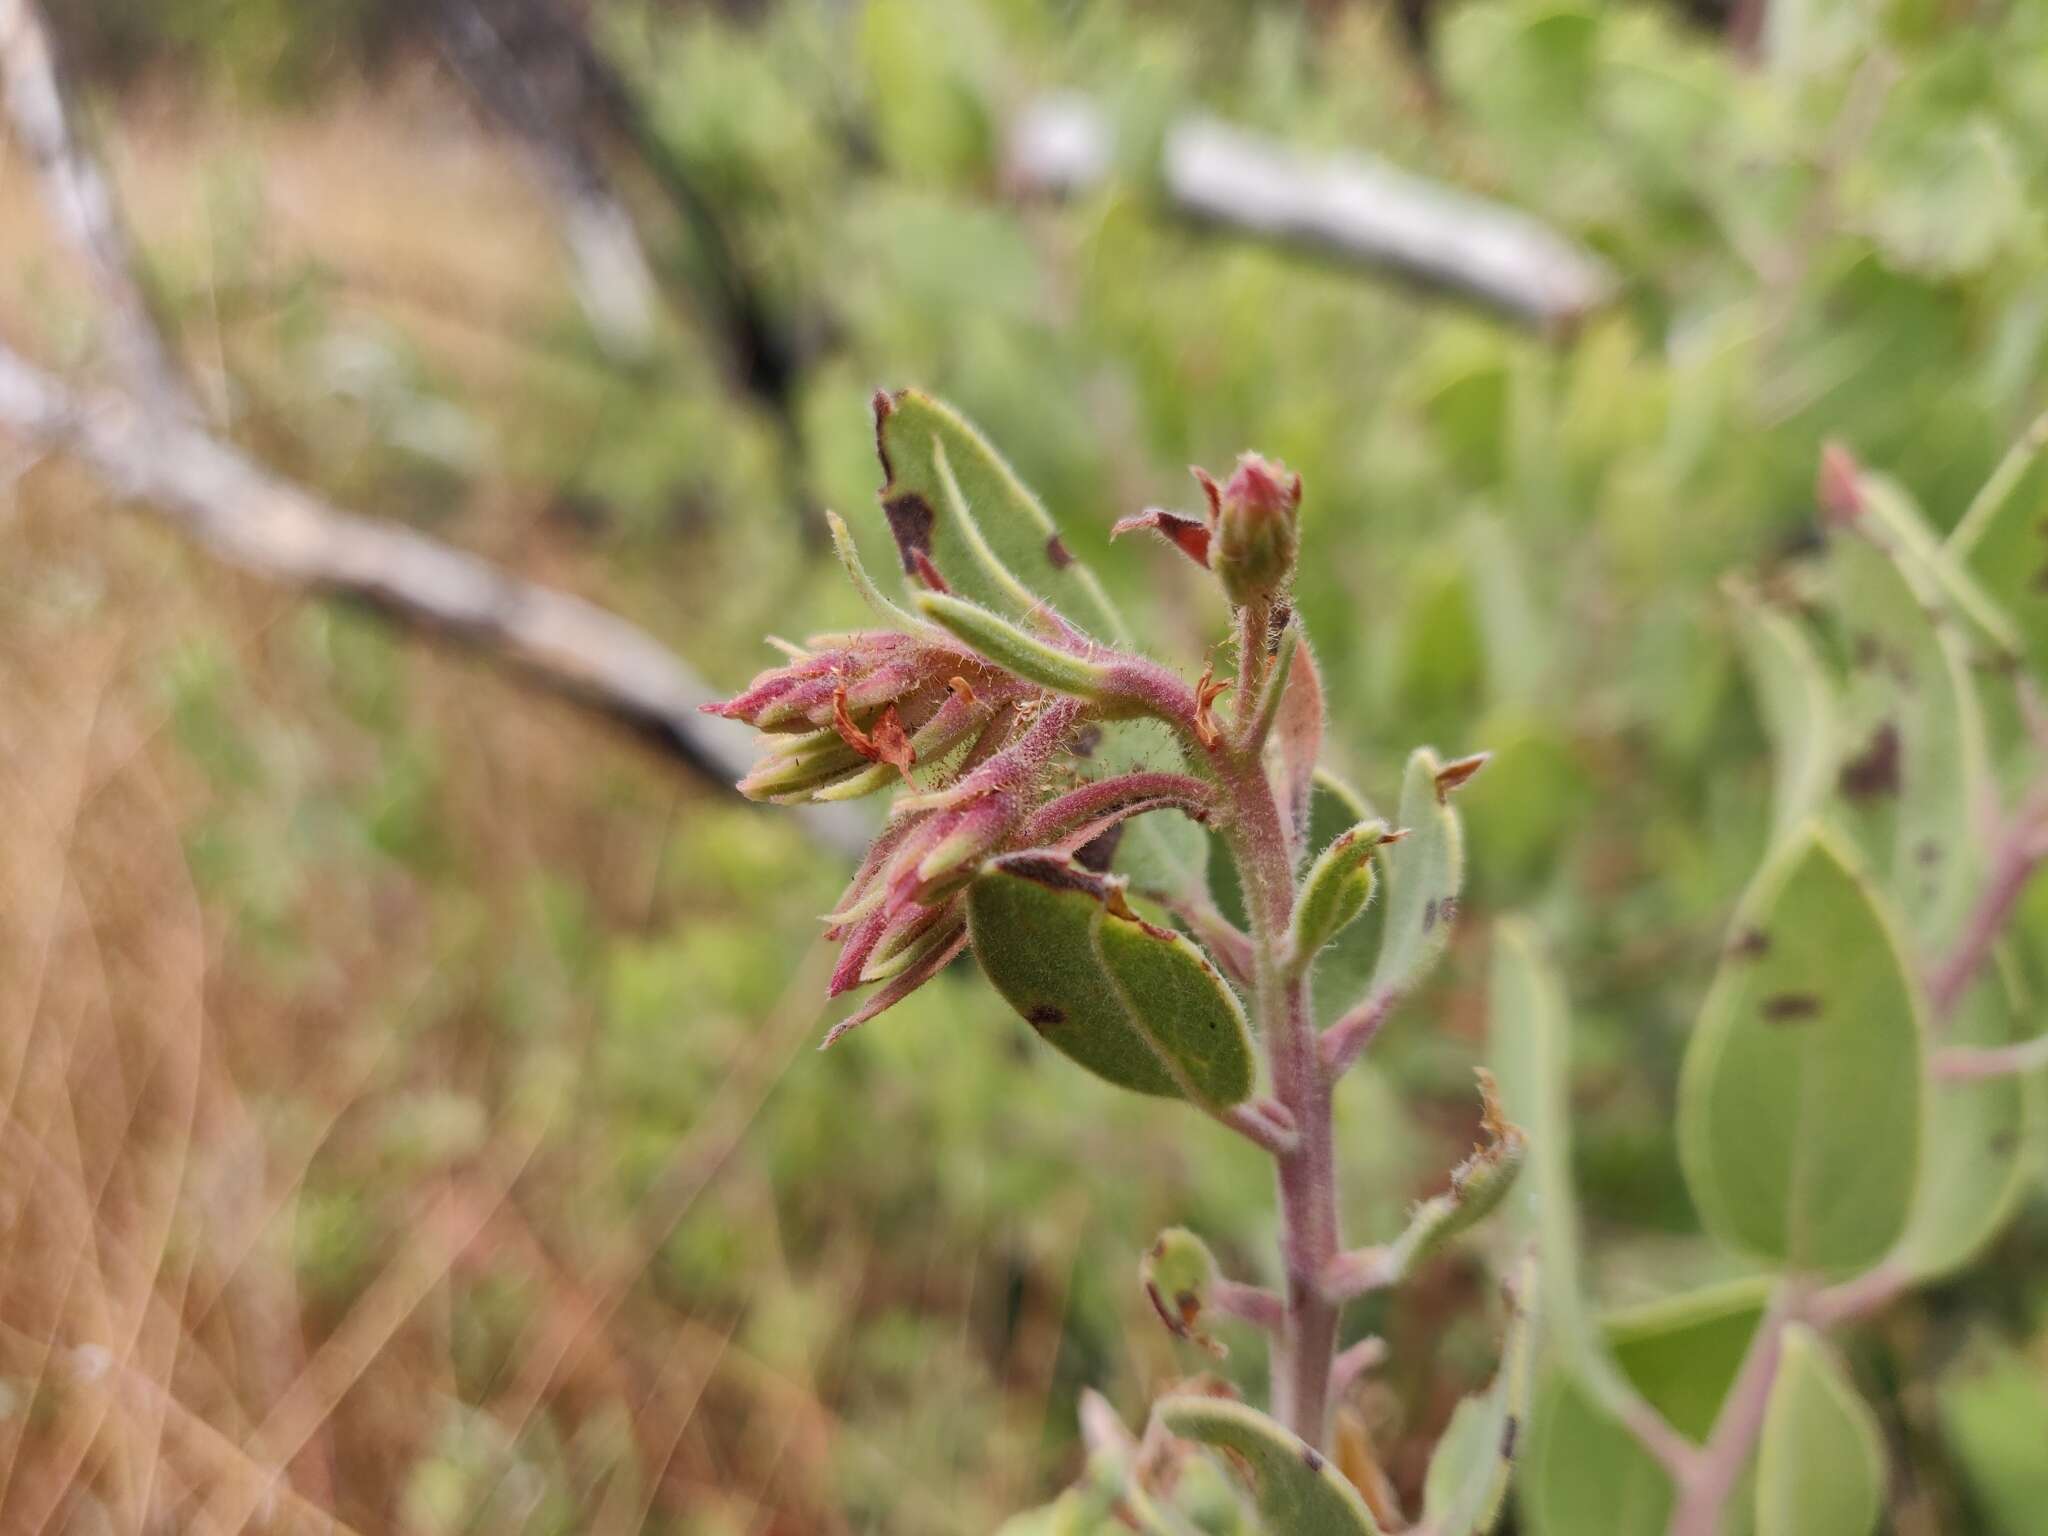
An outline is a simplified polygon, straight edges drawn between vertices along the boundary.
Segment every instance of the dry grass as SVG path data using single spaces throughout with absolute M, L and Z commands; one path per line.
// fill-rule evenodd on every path
M 273 965 L 195 877 L 193 844 L 213 817 L 255 818 L 283 865 L 302 804 L 372 785 L 389 766 L 302 644 L 303 605 L 205 564 L 69 471 L 0 452 L 0 997 L 0 1531 L 437 1529 L 413 1499 L 459 1396 L 450 1327 L 458 1296 L 508 1281 L 525 1301 L 500 1370 L 476 1404 L 511 1446 L 539 1425 L 570 1447 L 578 1528 L 632 1532 L 663 1510 L 757 1531 L 839 1529 L 823 1511 L 837 1426 L 811 1383 L 749 1358 L 728 1332 L 654 1297 L 644 1281 L 655 1252 L 709 1184 L 731 1172 L 761 1105 L 816 1022 L 822 957 L 808 959 L 628 1220 L 606 1222 L 612 1173 L 602 1148 L 578 1144 L 575 1072 L 520 1074 L 488 1038 L 490 975 L 449 976 L 428 889 L 400 863 L 311 859 L 287 876 L 272 916 L 299 958 Z M 493 316 L 546 312 L 560 301 L 551 236 L 513 167 L 462 118 L 410 87 L 256 134 L 158 109 L 123 135 L 117 157 L 148 245 L 189 255 L 209 248 L 199 185 L 211 165 L 261 139 L 263 200 L 280 214 L 279 268 L 313 251 L 401 311 L 440 366 L 479 382 L 503 361 Z M 674 918 L 662 904 L 662 837 L 696 802 L 631 748 L 463 663 L 413 654 L 403 660 L 402 725 L 440 748 L 434 836 L 476 895 L 479 953 L 534 936 L 537 876 L 575 882 L 607 922 L 644 932 Z M 302 1292 L 309 1190 L 320 1166 L 361 1173 L 391 1117 L 428 1091 L 485 1105 L 483 1137 L 367 1193 L 373 1262 L 341 1295 Z M 11 335 L 50 338 L 74 291 L 41 222 L 20 168 L 0 161 L 0 224 L 9 230 L 0 319 Z M 227 729 L 255 737 L 270 769 L 261 792 L 237 790 L 181 741 L 166 676 L 193 653 L 226 657 L 235 701 Z M 515 496 L 482 495 L 483 522 L 452 533 L 544 565 L 575 558 L 534 544 Z M 573 1066 L 590 1041 L 589 1000 L 564 983 L 547 1003 L 558 1060 Z M 185 333 L 202 377 L 225 378 L 233 329 L 201 319 Z M 494 1529 L 537 1514 L 522 1486 L 488 1502 Z M 410 1015 L 430 1009 L 453 1025 L 423 1040 L 407 1035 Z M 588 588 L 602 578 L 586 564 L 550 573 Z

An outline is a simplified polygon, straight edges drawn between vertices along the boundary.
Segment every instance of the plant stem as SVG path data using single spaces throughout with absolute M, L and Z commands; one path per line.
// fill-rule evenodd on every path
M 2003 930 L 2035 871 L 2048 856 L 2048 839 L 2043 836 L 2043 823 L 2048 820 L 2048 781 L 2034 787 L 2001 838 L 1987 882 L 1951 951 L 1934 967 L 1927 980 L 1929 1007 L 1935 1024 L 1940 1027 L 1953 1014 Z
M 1243 755 L 1230 764 L 1224 781 L 1237 806 L 1228 833 L 1245 889 L 1253 943 L 1253 991 L 1276 1099 L 1294 1119 L 1295 1146 L 1276 1153 L 1285 1279 L 1281 1325 L 1274 1356 L 1273 1401 L 1274 1415 L 1310 1446 L 1321 1451 L 1327 1440 L 1331 1370 L 1337 1336 L 1338 1306 L 1324 1295 L 1320 1279 L 1340 1248 L 1331 1106 L 1331 1080 L 1321 1063 L 1306 977 L 1295 974 L 1287 951 L 1295 878 L 1283 825 L 1269 781 L 1257 756 Z
M 1758 1440 L 1781 1360 L 1785 1326 L 1801 1316 L 1805 1293 L 1789 1285 L 1780 1288 L 1758 1326 L 1737 1376 L 1718 1414 L 1709 1440 L 1679 1484 L 1679 1498 L 1667 1529 L 1667 1536 L 1718 1536 L 1725 1506 Z

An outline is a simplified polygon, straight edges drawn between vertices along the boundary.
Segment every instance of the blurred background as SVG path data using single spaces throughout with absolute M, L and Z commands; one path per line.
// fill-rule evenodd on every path
M 737 686 L 771 658 L 760 637 L 850 624 L 859 612 L 821 533 L 830 506 L 884 563 L 869 395 L 924 386 L 979 421 L 1173 660 L 1197 668 L 1225 618 L 1185 561 L 1106 530 L 1142 505 L 1198 506 L 1186 469 L 1256 447 L 1305 476 L 1303 608 L 1323 659 L 1337 767 L 1384 799 L 1412 745 L 1499 754 L 1462 798 L 1473 858 L 1470 914 L 1444 975 L 1343 1088 L 1352 1235 L 1383 1238 L 1471 1144 L 1489 922 L 1532 910 L 1556 943 L 1575 1009 L 1577 1160 L 1603 1300 L 1636 1302 L 1726 1271 L 1697 1235 L 1669 1132 L 1677 1057 L 1767 829 L 1771 766 L 1721 586 L 1808 544 L 1824 438 L 1901 480 L 1944 529 L 2048 400 L 2048 7 L 2031 0 L 1182 0 L 49 0 L 73 134 L 106 171 L 131 249 L 89 257 L 53 216 L 18 31 L 7 45 L 15 121 L 0 158 L 0 342 L 69 389 L 141 389 L 134 327 L 170 337 L 173 407 L 315 509 L 408 531 L 627 618 L 675 660 L 664 697 Z M 0 1519 L 4 1530 L 672 1531 L 696 1536 L 987 1531 L 1073 1473 L 1076 1391 L 1095 1384 L 1129 1412 L 1189 1365 L 1147 1315 L 1134 1260 L 1159 1225 L 1195 1225 L 1241 1275 L 1269 1263 L 1271 1190 L 1261 1156 L 1194 1117 L 1118 1094 L 1050 1056 L 965 966 L 822 1057 L 825 912 L 849 870 L 843 830 L 745 806 L 722 785 L 732 742 L 689 733 L 522 650 L 516 614 L 466 626 L 411 595 L 224 545 L 180 509 L 172 454 L 96 462 L 0 424 Z M 1891 1530 L 2035 1532 L 1955 1450 L 1969 1414 L 2028 1422 L 2048 1366 L 2048 1211 L 2039 1184 L 1991 1262 L 1888 1313 L 1856 1359 L 1907 1472 Z M 1352 1319 L 1393 1348 L 1367 1402 L 1394 1479 L 1412 1492 L 1453 1403 L 1493 1369 L 1484 1271 L 1458 1254 Z M 1347 177 L 1424 219 L 1420 248 L 1336 217 Z M 1259 1381 L 1249 1340 L 1220 1369 Z

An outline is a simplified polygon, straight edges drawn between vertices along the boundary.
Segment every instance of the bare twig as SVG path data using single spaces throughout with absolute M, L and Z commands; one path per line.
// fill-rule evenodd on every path
M 435 0 L 426 9 L 445 58 L 471 90 L 520 139 L 539 180 L 560 212 L 564 237 L 575 268 L 578 297 L 597 337 L 610 350 L 625 357 L 643 356 L 653 345 L 660 309 L 658 289 L 631 216 L 613 190 L 600 163 L 572 125 L 553 112 L 478 0 Z
M 0 83 L 4 83 L 4 103 L 16 137 L 32 163 L 43 199 L 60 229 L 79 254 L 103 310 L 111 349 L 127 385 L 159 413 L 197 419 L 200 414 L 136 274 L 136 263 L 107 175 L 76 133 L 57 66 L 51 34 L 35 0 L 0 0 Z
M 728 784 L 748 768 L 745 729 L 698 714 L 698 706 L 716 697 L 673 653 L 640 628 L 582 599 L 522 580 L 472 556 L 403 528 L 346 513 L 262 469 L 232 448 L 184 422 L 153 418 L 124 396 L 108 392 L 83 398 L 0 344 L 0 426 L 36 446 L 64 452 L 84 462 L 124 496 L 149 505 L 221 559 L 265 577 L 355 598 L 410 626 L 460 641 L 629 726 L 666 754 Z M 807 825 L 829 846 L 853 857 L 868 841 L 863 820 L 847 807 L 805 807 Z
M 1462 295 L 1550 335 L 1563 335 L 1614 296 L 1614 275 L 1597 256 L 1518 210 L 1444 186 L 1364 155 L 1314 156 L 1210 118 L 1188 118 L 1168 128 L 1159 169 L 1166 197 L 1175 211 L 1200 221 L 1392 272 L 1413 281 Z M 1009 179 L 1021 190 L 1065 195 L 1106 180 L 1116 160 L 1113 130 L 1102 112 L 1085 98 L 1065 94 L 1042 99 L 1026 110 L 1013 127 L 1008 148 Z

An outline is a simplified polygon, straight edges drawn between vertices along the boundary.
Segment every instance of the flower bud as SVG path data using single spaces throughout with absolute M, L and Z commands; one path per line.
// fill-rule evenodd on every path
M 874 792 L 902 780 L 916 764 L 938 758 L 958 745 L 996 705 L 1017 696 L 1023 686 L 995 672 L 977 657 L 936 635 L 908 635 L 891 630 L 815 637 L 783 665 L 761 673 L 736 698 L 703 706 L 705 712 L 750 724 L 769 738 L 769 752 L 738 785 L 749 798 L 782 802 Z
M 1212 563 L 1231 601 L 1238 606 L 1269 600 L 1281 593 L 1290 581 L 1296 564 L 1298 510 L 1302 493 L 1301 477 L 1254 453 L 1243 454 L 1233 475 L 1219 490 L 1212 478 L 1198 473 L 1218 526 Z

